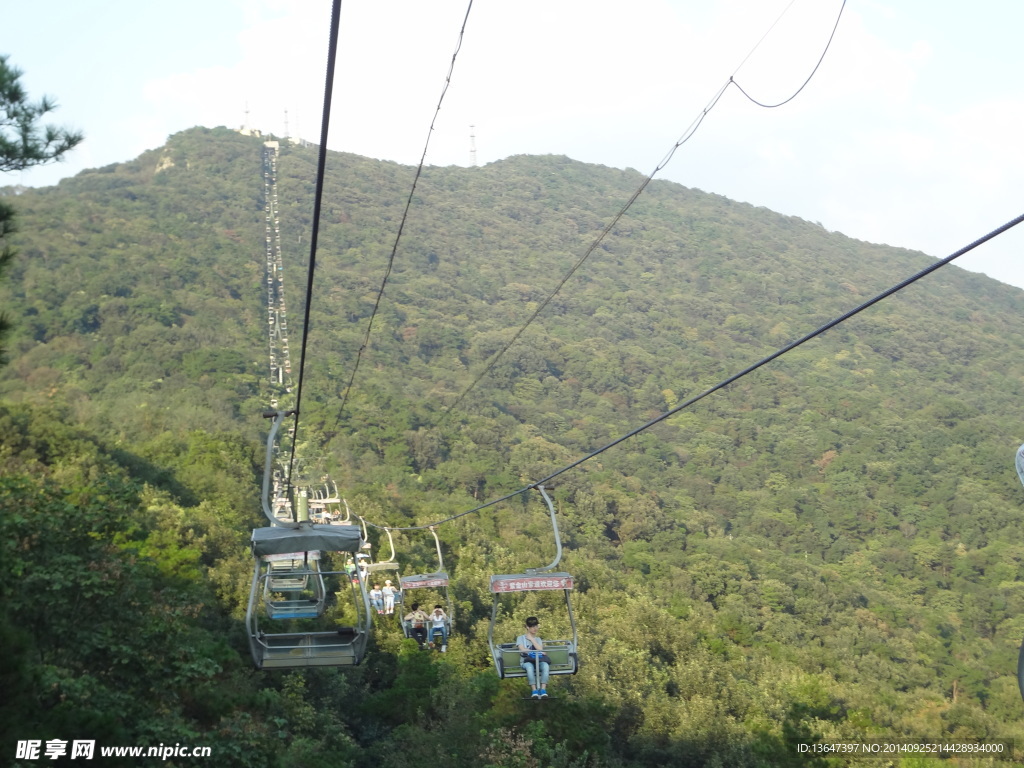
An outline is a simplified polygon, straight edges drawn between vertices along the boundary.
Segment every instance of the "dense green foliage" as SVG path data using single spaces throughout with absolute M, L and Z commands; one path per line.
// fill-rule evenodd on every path
M 0 173 L 21 170 L 59 160 L 83 139 L 83 134 L 49 125 L 43 126 L 39 120 L 56 108 L 56 104 L 46 96 L 38 102 L 32 102 L 20 82 L 22 72 L 7 62 L 9 57 L 0 55 Z M 7 240 L 15 231 L 15 208 L 0 194 L 0 277 L 15 253 Z M 4 313 L 0 311 L 0 363 L 2 363 L 4 351 L 3 343 L 9 320 Z
M 46 96 L 35 102 L 31 101 L 20 81 L 22 71 L 8 63 L 10 56 L 0 55 L 0 172 L 18 171 L 59 159 L 82 141 L 83 135 L 79 132 L 50 125 L 43 125 L 41 119 L 57 108 L 56 102 Z
M 249 670 L 241 621 L 250 569 L 244 544 L 258 517 L 261 411 L 278 392 L 267 382 L 261 142 L 223 129 L 195 129 L 136 159 L 18 196 L 25 227 L 0 303 L 17 319 L 8 367 L 0 372 L 0 471 L 6 616 L 0 631 L 14 650 L 4 663 L 6 745 L 28 733 L 119 742 L 211 744 L 221 765 L 521 766 L 781 765 L 810 737 L 1024 738 L 1014 664 L 1024 624 L 1022 497 L 1011 462 L 1022 431 L 1013 419 L 1024 385 L 1021 291 L 951 266 L 558 480 L 556 494 L 581 631 L 582 669 L 542 711 L 520 700 L 522 685 L 498 681 L 486 665 L 487 576 L 549 563 L 554 545 L 538 498 L 520 498 L 440 528 L 459 607 L 458 634 L 446 656 L 417 653 L 382 624 L 371 659 L 358 670 L 268 674 Z M 526 486 L 723 379 L 926 265 L 922 254 L 857 242 L 807 222 L 656 181 L 517 343 L 451 413 L 445 412 L 581 255 L 642 179 L 637 173 L 590 166 L 559 157 L 515 157 L 480 168 L 426 168 L 372 336 L 348 399 L 343 398 L 414 172 L 396 164 L 332 153 L 320 236 L 299 439 L 308 466 L 331 473 L 355 511 L 387 525 L 425 524 Z M 279 182 L 292 344 L 299 338 L 316 148 L 283 146 Z M 401 534 L 398 553 L 407 574 L 432 568 L 433 542 L 417 534 Z M 555 607 L 530 597 L 515 613 L 535 610 L 557 627 Z

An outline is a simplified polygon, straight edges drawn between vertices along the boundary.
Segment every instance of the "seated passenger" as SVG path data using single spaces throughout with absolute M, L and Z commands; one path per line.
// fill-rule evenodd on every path
M 398 590 L 392 586 L 392 580 L 385 580 L 385 585 L 382 590 L 384 598 L 384 608 L 385 614 L 390 615 L 394 613 L 395 597 Z
M 447 644 L 447 625 L 448 617 L 439 603 L 429 615 L 429 633 L 428 638 L 433 648 L 436 638 L 437 633 L 441 635 L 441 653 L 446 652 Z
M 547 697 L 546 687 L 549 676 L 549 664 L 543 652 L 543 641 L 537 634 L 540 621 L 534 616 L 529 616 L 525 622 L 526 632 L 517 638 L 516 644 L 521 654 L 520 666 L 525 669 L 527 677 L 532 689 L 532 698 L 542 699 Z
M 369 594 L 369 597 L 378 614 L 384 614 L 384 596 L 379 584 L 374 584 L 372 589 Z
M 428 620 L 428 616 L 424 611 L 420 610 L 418 603 L 413 603 L 411 607 L 412 610 L 404 617 L 404 621 L 408 623 L 409 632 L 411 636 L 415 638 L 422 649 L 425 646 L 427 634 L 426 625 Z

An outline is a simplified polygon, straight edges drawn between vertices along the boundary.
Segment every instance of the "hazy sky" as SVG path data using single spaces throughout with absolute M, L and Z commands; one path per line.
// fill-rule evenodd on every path
M 757 108 L 732 87 L 659 177 L 818 223 L 857 239 L 913 248 L 941 258 L 1024 212 L 1024 97 L 1020 43 L 1024 6 L 1019 0 L 980 0 L 969 5 L 931 0 L 849 0 L 831 48 L 813 80 L 793 101 L 775 109 Z M 824 49 L 842 4 L 833 0 L 476 0 L 427 157 L 428 165 L 469 165 L 471 124 L 480 165 L 515 154 L 563 154 L 578 160 L 650 173 L 731 76 L 756 99 L 770 104 L 790 97 L 810 74 Z M 314 140 L 320 135 L 330 0 L 180 0 L 171 4 L 118 0 L 59 0 L 55 3 L 20 3 L 4 9 L 2 53 L 26 73 L 22 80 L 33 96 L 51 95 L 61 104 L 53 122 L 83 129 L 88 139 L 60 166 L 4 176 L 0 184 L 48 185 L 81 170 L 131 159 L 190 126 L 250 126 L 279 134 L 288 133 Z M 344 0 L 329 148 L 415 165 L 419 161 L 469 0 Z M 1024 225 L 957 261 L 958 265 L 1024 288 L 1024 231 Z

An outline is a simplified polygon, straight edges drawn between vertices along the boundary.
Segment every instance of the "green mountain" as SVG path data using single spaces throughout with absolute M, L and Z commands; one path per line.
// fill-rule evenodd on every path
M 576 575 L 582 666 L 541 714 L 487 667 L 488 576 L 548 564 L 555 549 L 541 503 L 534 492 L 439 527 L 459 606 L 459 633 L 445 657 L 416 653 L 382 625 L 370 662 L 352 671 L 251 672 L 241 622 L 251 569 L 245 545 L 258 514 L 265 407 L 294 404 L 295 389 L 269 382 L 263 140 L 222 129 L 192 129 L 136 159 L 18 194 L 20 256 L 0 289 L 0 304 L 14 321 L 6 367 L 0 370 L 0 454 L 8 616 L 0 631 L 16 651 L 1 674 L 27 703 L 5 710 L 11 739 L 94 731 L 126 742 L 211 744 L 223 765 L 409 765 L 429 757 L 457 766 L 785 765 L 811 739 L 1015 739 L 1024 745 L 1023 711 L 1014 673 L 1024 621 L 1022 494 L 1011 460 L 1024 431 L 1013 419 L 1024 390 L 1023 292 L 950 265 L 732 385 L 556 479 L 565 569 Z M 330 152 L 313 285 L 297 444 L 303 477 L 331 475 L 356 512 L 387 526 L 421 525 L 469 510 L 550 475 L 931 264 L 923 254 L 856 241 L 817 225 L 666 182 L 654 181 L 491 370 L 479 376 L 593 243 L 642 181 L 642 175 L 553 157 L 514 157 L 479 168 L 424 169 L 368 342 L 361 350 L 414 176 L 412 167 Z M 293 372 L 299 372 L 317 149 L 281 142 L 277 187 Z M 409 532 L 395 539 L 406 574 L 433 569 L 433 541 Z M 83 622 L 95 625 L 94 638 L 67 644 Z

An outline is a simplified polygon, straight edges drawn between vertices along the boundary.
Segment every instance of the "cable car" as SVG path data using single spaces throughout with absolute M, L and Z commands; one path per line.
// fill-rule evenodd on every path
M 440 632 L 441 636 L 440 644 L 442 652 L 447 650 L 447 643 L 452 633 L 454 617 L 454 613 L 448 589 L 449 585 L 449 576 L 444 570 L 443 559 L 439 540 L 433 527 L 428 528 L 434 537 L 438 558 L 438 570 L 432 573 L 411 575 L 400 578 L 400 589 L 403 602 L 408 591 L 420 589 L 426 589 L 441 593 L 445 614 L 443 622 L 443 628 L 434 626 L 434 620 L 428 621 L 426 628 L 426 641 L 428 645 L 435 642 L 436 633 Z M 402 617 L 401 624 L 405 637 L 415 639 L 413 624 Z M 429 615 L 433 611 L 425 611 Z
M 263 415 L 275 419 L 268 438 L 261 507 L 271 526 L 253 529 L 251 541 L 254 569 L 246 615 L 246 626 L 253 661 L 258 668 L 297 668 L 315 666 L 351 666 L 359 663 L 364 656 L 372 628 L 368 594 L 361 578 L 354 585 L 344 571 L 321 568 L 321 562 L 333 553 L 358 553 L 364 540 L 356 526 L 315 525 L 308 520 L 308 496 L 304 490 L 298 497 L 297 521 L 280 519 L 272 509 L 270 501 L 274 440 L 281 423 L 291 412 L 274 411 Z M 353 611 L 345 617 L 350 620 L 345 626 L 330 626 L 331 619 L 327 598 L 333 593 L 328 582 L 337 583 L 339 596 L 347 592 Z M 271 620 L 292 622 L 284 631 L 270 632 L 260 625 L 261 616 Z
M 315 666 L 349 666 L 358 664 L 363 658 L 372 628 L 368 596 L 364 584 L 353 587 L 348 578 L 341 579 L 339 593 L 348 591 L 356 610 L 356 620 L 349 625 L 328 629 L 294 629 L 282 632 L 269 632 L 260 626 L 260 614 L 272 619 L 323 619 L 326 588 L 317 587 L 322 594 L 315 599 L 258 600 L 261 584 L 265 595 L 275 592 L 283 580 L 293 581 L 296 590 L 303 579 L 322 585 L 324 577 L 346 575 L 344 571 L 284 571 L 274 568 L 274 563 L 297 561 L 296 553 L 307 563 L 316 562 L 309 553 L 344 552 L 355 553 L 361 542 L 357 528 L 321 525 L 302 522 L 287 526 L 281 525 L 255 529 L 252 535 L 252 548 L 255 564 L 246 617 L 251 652 L 255 665 L 260 668 L 291 668 Z M 285 555 L 283 560 L 273 558 Z
M 325 493 L 317 489 L 312 492 L 312 495 L 309 500 L 310 519 L 317 523 L 324 524 L 330 524 L 330 515 L 327 506 Z
M 364 569 L 367 577 L 376 573 L 394 571 L 394 581 L 401 581 L 398 577 L 400 566 L 395 557 L 395 548 L 391 530 L 384 528 L 389 542 L 390 551 L 388 559 L 375 562 L 369 562 L 365 564 Z M 401 614 L 397 607 L 403 603 L 403 596 L 400 586 L 390 585 L 394 587 L 393 602 L 396 607 L 394 612 L 401 623 Z M 363 528 L 363 538 L 367 538 L 365 519 L 359 517 Z M 386 579 L 385 582 L 391 582 L 391 579 Z M 376 579 L 367 579 L 372 582 Z
M 544 652 L 549 659 L 549 675 L 575 675 L 579 668 L 578 645 L 578 634 L 571 604 L 570 593 L 574 585 L 572 576 L 566 572 L 554 572 L 561 558 L 562 549 L 553 505 L 543 486 L 537 486 L 549 509 L 557 549 L 554 561 L 545 567 L 526 570 L 523 574 L 492 575 L 490 579 L 490 591 L 494 595 L 491 619 L 488 631 L 488 644 L 496 671 L 500 679 L 527 677 L 527 671 L 521 666 L 523 656 L 515 642 L 496 643 L 494 637 L 499 615 L 501 596 L 512 593 L 562 590 L 571 632 L 571 638 L 555 640 L 544 639 Z
M 262 557 L 267 564 L 267 578 L 263 579 L 263 601 L 268 617 L 272 619 L 315 618 L 323 614 L 326 603 L 326 591 L 323 575 L 319 569 L 320 552 L 314 551 L 266 555 Z

